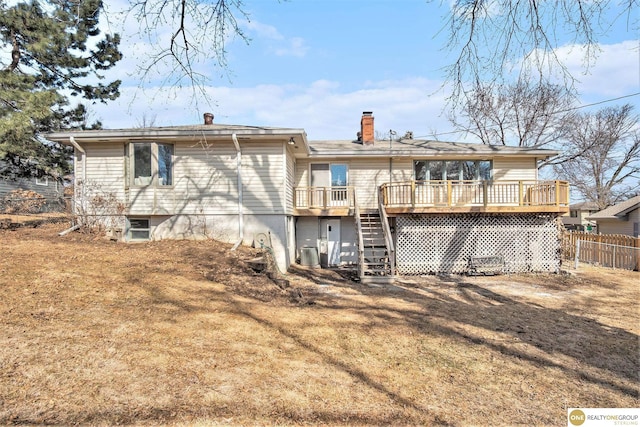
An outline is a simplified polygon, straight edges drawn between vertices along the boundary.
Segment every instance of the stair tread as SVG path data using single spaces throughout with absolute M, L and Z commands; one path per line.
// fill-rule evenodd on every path
M 360 212 L 360 232 L 362 239 L 362 269 L 362 276 L 372 283 L 378 281 L 381 283 L 391 283 L 393 279 L 386 240 L 382 219 L 378 210 L 369 212 Z

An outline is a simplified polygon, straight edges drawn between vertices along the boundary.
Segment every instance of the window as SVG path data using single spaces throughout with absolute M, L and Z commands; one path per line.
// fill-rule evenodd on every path
M 310 185 L 314 187 L 323 187 L 338 186 L 342 187 L 348 185 L 348 168 L 346 164 L 337 164 L 315 163 L 310 165 L 310 176 L 311 180 Z
M 148 218 L 127 218 L 127 240 L 133 241 L 150 240 L 150 227 Z
M 314 163 L 310 165 L 310 187 L 328 188 L 328 190 L 314 191 L 312 197 L 312 203 L 316 206 L 321 206 L 328 204 L 335 206 L 342 206 L 348 204 L 349 200 L 349 192 L 346 187 L 348 184 L 348 165 L 336 163 Z
M 578 211 L 576 210 L 570 210 L 570 217 L 573 218 L 577 218 L 578 216 Z
M 492 165 L 491 161 L 485 160 L 477 160 L 457 161 L 459 160 L 436 161 L 416 160 L 414 163 L 414 173 L 415 179 L 419 181 L 428 180 L 491 180 L 491 175 Z
M 36 185 L 48 186 L 48 177 L 46 176 L 42 177 L 36 177 L 35 182 Z
M 158 173 L 159 185 L 166 185 L 168 186 L 173 185 L 173 178 L 172 174 L 173 164 L 173 145 L 167 144 L 157 144 L 158 150 Z
M 139 186 L 147 186 L 151 185 L 164 186 L 169 186 L 173 185 L 173 154 L 174 150 L 173 145 L 160 143 L 132 143 L 127 146 L 127 171 L 130 185 Z
M 331 186 L 347 186 L 347 164 L 332 164 L 330 168 L 331 174 Z

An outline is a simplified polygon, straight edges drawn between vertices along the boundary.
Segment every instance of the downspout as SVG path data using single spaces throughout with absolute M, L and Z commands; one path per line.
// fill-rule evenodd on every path
M 234 250 L 242 243 L 244 234 L 243 206 L 243 190 L 241 169 L 242 163 L 242 155 L 240 147 L 239 142 L 235 133 L 233 133 L 232 138 L 237 154 L 236 153 L 237 171 L 238 201 L 238 213 L 239 233 L 239 237 L 237 241 L 231 249 Z
M 72 146 L 77 150 L 82 153 L 82 174 L 81 199 L 81 204 L 82 212 L 80 213 L 85 213 L 85 194 L 86 178 L 87 174 L 86 169 L 86 152 L 78 143 L 73 136 L 69 136 L 69 140 Z M 75 203 L 74 205 L 74 211 L 75 209 Z

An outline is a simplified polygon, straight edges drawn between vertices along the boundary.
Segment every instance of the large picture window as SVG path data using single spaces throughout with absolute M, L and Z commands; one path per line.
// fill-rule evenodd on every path
M 147 186 L 151 185 L 164 186 L 173 186 L 173 157 L 174 149 L 173 145 L 160 143 L 146 142 L 144 143 L 132 143 L 127 146 L 127 168 L 129 183 L 134 186 Z
M 414 160 L 414 176 L 416 181 L 441 180 L 491 180 L 492 176 L 492 163 L 488 160 L 469 160 L 465 161 L 455 160 L 440 160 L 436 161 L 428 160 Z

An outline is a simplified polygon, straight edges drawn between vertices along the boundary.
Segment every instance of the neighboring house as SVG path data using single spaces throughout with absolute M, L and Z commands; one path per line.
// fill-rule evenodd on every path
M 596 202 L 581 202 L 581 203 L 571 204 L 568 213 L 562 216 L 562 221 L 566 229 L 578 231 L 596 231 L 596 222 L 587 220 L 586 218 L 600 210 Z M 592 230 L 589 230 L 590 226 Z
M 402 275 L 468 271 L 470 262 L 485 257 L 503 262 L 505 271 L 557 271 L 559 267 L 558 217 L 569 211 L 569 190 L 567 182 L 538 180 L 538 163 L 559 153 L 549 150 L 408 139 L 397 141 L 374 141 L 374 117 L 368 111 L 362 115 L 358 140 L 336 141 L 308 141 L 303 129 L 275 128 L 214 124 L 205 115 L 205 125 L 89 131 L 49 134 L 48 139 L 75 146 L 76 212 L 102 219 L 105 224 L 122 228 L 127 241 L 152 239 L 210 237 L 229 242 L 271 245 L 282 270 L 294 262 L 327 266 L 355 266 L 363 279 L 387 278 L 397 273 Z
M 599 234 L 618 234 L 627 235 L 635 237 L 640 237 L 640 196 L 636 196 L 628 200 L 609 207 L 596 213 L 591 215 L 586 219 L 596 222 Z
M 0 202 L 9 194 L 16 190 L 29 190 L 37 193 L 46 199 L 47 204 L 42 208 L 46 210 L 55 210 L 64 208 L 63 198 L 64 196 L 64 187 L 61 181 L 51 176 L 44 176 L 40 178 L 30 177 L 8 177 L 0 176 Z

